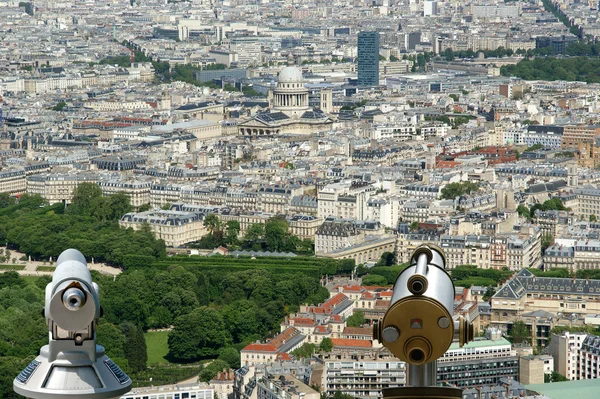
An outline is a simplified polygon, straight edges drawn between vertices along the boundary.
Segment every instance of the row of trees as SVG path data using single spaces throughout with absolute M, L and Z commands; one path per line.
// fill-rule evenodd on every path
M 121 194 L 104 197 L 96 184 L 83 183 L 75 191 L 72 205 L 67 210 L 63 204 L 48 206 L 40 196 L 23 195 L 17 205 L 7 198 L 0 198 L 0 242 L 5 243 L 12 249 L 16 249 L 37 260 L 55 259 L 65 248 L 77 248 L 88 258 L 122 267 L 126 257 L 132 255 L 143 255 L 156 259 L 166 258 L 166 249 L 163 240 L 156 240 L 149 228 L 136 231 L 119 227 L 118 221 L 123 214 L 131 209 L 128 198 Z
M 500 47 L 494 50 L 481 50 L 475 51 L 470 49 L 459 51 L 454 51 L 449 48 L 444 51 L 439 55 L 449 62 L 453 61 L 458 58 L 460 59 L 467 58 L 473 58 L 477 57 L 479 53 L 483 53 L 485 58 L 496 58 L 509 57 L 515 55 L 538 56 L 545 56 L 552 55 L 552 51 L 551 47 L 546 47 L 526 50 L 522 49 L 518 49 L 515 51 L 502 47 Z
M 258 251 L 263 250 L 274 252 L 296 252 L 306 254 L 313 254 L 313 241 L 309 239 L 302 240 L 290 232 L 289 224 L 285 218 L 279 217 L 272 217 L 264 223 L 256 223 L 249 226 L 241 240 L 239 236 L 241 228 L 239 221 L 228 221 L 224 223 L 220 220 L 217 214 L 209 214 L 204 219 L 204 225 L 210 232 L 200 240 L 197 245 L 201 248 L 211 249 L 219 246 L 224 245 L 231 249 L 250 249 Z

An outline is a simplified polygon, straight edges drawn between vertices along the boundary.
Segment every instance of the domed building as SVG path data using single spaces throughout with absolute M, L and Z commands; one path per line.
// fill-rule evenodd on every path
M 253 118 L 242 122 L 237 126 L 239 134 L 245 136 L 271 136 L 285 134 L 310 134 L 329 129 L 333 121 L 330 117 L 319 109 L 310 108 L 308 91 L 304 86 L 302 72 L 294 66 L 287 66 L 280 71 L 276 87 L 270 95 L 270 105 L 267 111 L 257 113 Z M 327 95 L 332 96 L 330 92 L 321 95 Z

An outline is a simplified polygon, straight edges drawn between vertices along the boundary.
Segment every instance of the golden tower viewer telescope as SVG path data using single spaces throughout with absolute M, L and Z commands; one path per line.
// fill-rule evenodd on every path
M 435 245 L 422 245 L 415 250 L 411 258 L 410 265 L 400 273 L 394 286 L 390 305 L 382 319 L 374 325 L 373 337 L 382 343 L 394 355 L 408 364 L 408 382 L 406 387 L 383 389 L 383 397 L 387 399 L 403 399 L 420 398 L 441 399 L 462 398 L 462 389 L 437 386 L 437 359 L 447 351 L 453 341 L 458 341 L 461 346 L 473 339 L 473 326 L 462 316 L 456 319 L 453 316 L 455 290 L 453 282 L 445 269 L 446 260 L 443 251 Z

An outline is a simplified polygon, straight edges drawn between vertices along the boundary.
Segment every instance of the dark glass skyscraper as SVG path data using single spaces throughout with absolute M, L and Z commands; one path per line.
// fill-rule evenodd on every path
M 379 32 L 363 31 L 358 34 L 358 86 L 377 86 L 379 83 Z

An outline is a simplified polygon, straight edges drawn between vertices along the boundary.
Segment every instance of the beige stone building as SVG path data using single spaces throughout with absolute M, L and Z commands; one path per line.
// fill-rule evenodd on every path
M 544 355 L 546 356 L 534 356 L 523 356 L 519 358 L 519 382 L 524 385 L 537 384 L 544 384 L 545 369 L 550 369 L 550 374 L 553 368 L 553 360 L 552 356 Z
M 5 193 L 12 195 L 25 193 L 27 186 L 26 174 L 24 170 L 2 170 L 0 173 L 0 192 Z
M 189 212 L 156 210 L 137 213 L 128 213 L 123 216 L 120 221 L 120 225 L 125 228 L 132 228 L 139 231 L 144 225 L 148 225 L 150 229 L 154 234 L 156 238 L 164 240 L 166 245 L 170 247 L 178 247 L 190 242 L 196 241 L 209 232 L 203 224 L 203 218 L 198 214 Z
M 99 184 L 104 195 L 110 195 L 118 193 L 124 193 L 129 197 L 131 205 L 136 208 L 140 207 L 142 205 L 150 203 L 150 191 L 152 186 L 151 182 L 133 181 L 120 181 L 111 180 L 107 181 L 100 181 Z
M 567 315 L 573 314 L 582 316 L 600 313 L 600 281 L 596 280 L 561 278 L 535 277 L 528 269 L 522 269 L 506 282 L 491 299 L 492 313 L 491 318 L 493 323 L 502 325 L 530 314 L 535 318 L 535 312 L 542 312 L 537 314 L 541 318 L 553 318 L 558 314 Z
M 27 177 L 27 194 L 40 195 L 51 204 L 62 202 L 66 204 L 70 204 L 73 196 L 73 190 L 80 184 L 85 182 L 92 183 L 98 183 L 99 179 L 96 174 L 78 173 L 80 174 L 63 174 L 54 173 L 50 174 L 46 174 L 32 175 Z
M 216 397 L 210 399 L 228 399 L 229 394 L 233 393 L 234 375 L 234 371 L 231 369 L 223 369 L 223 371 L 218 372 L 216 376 L 208 382 L 214 388 L 214 392 Z

